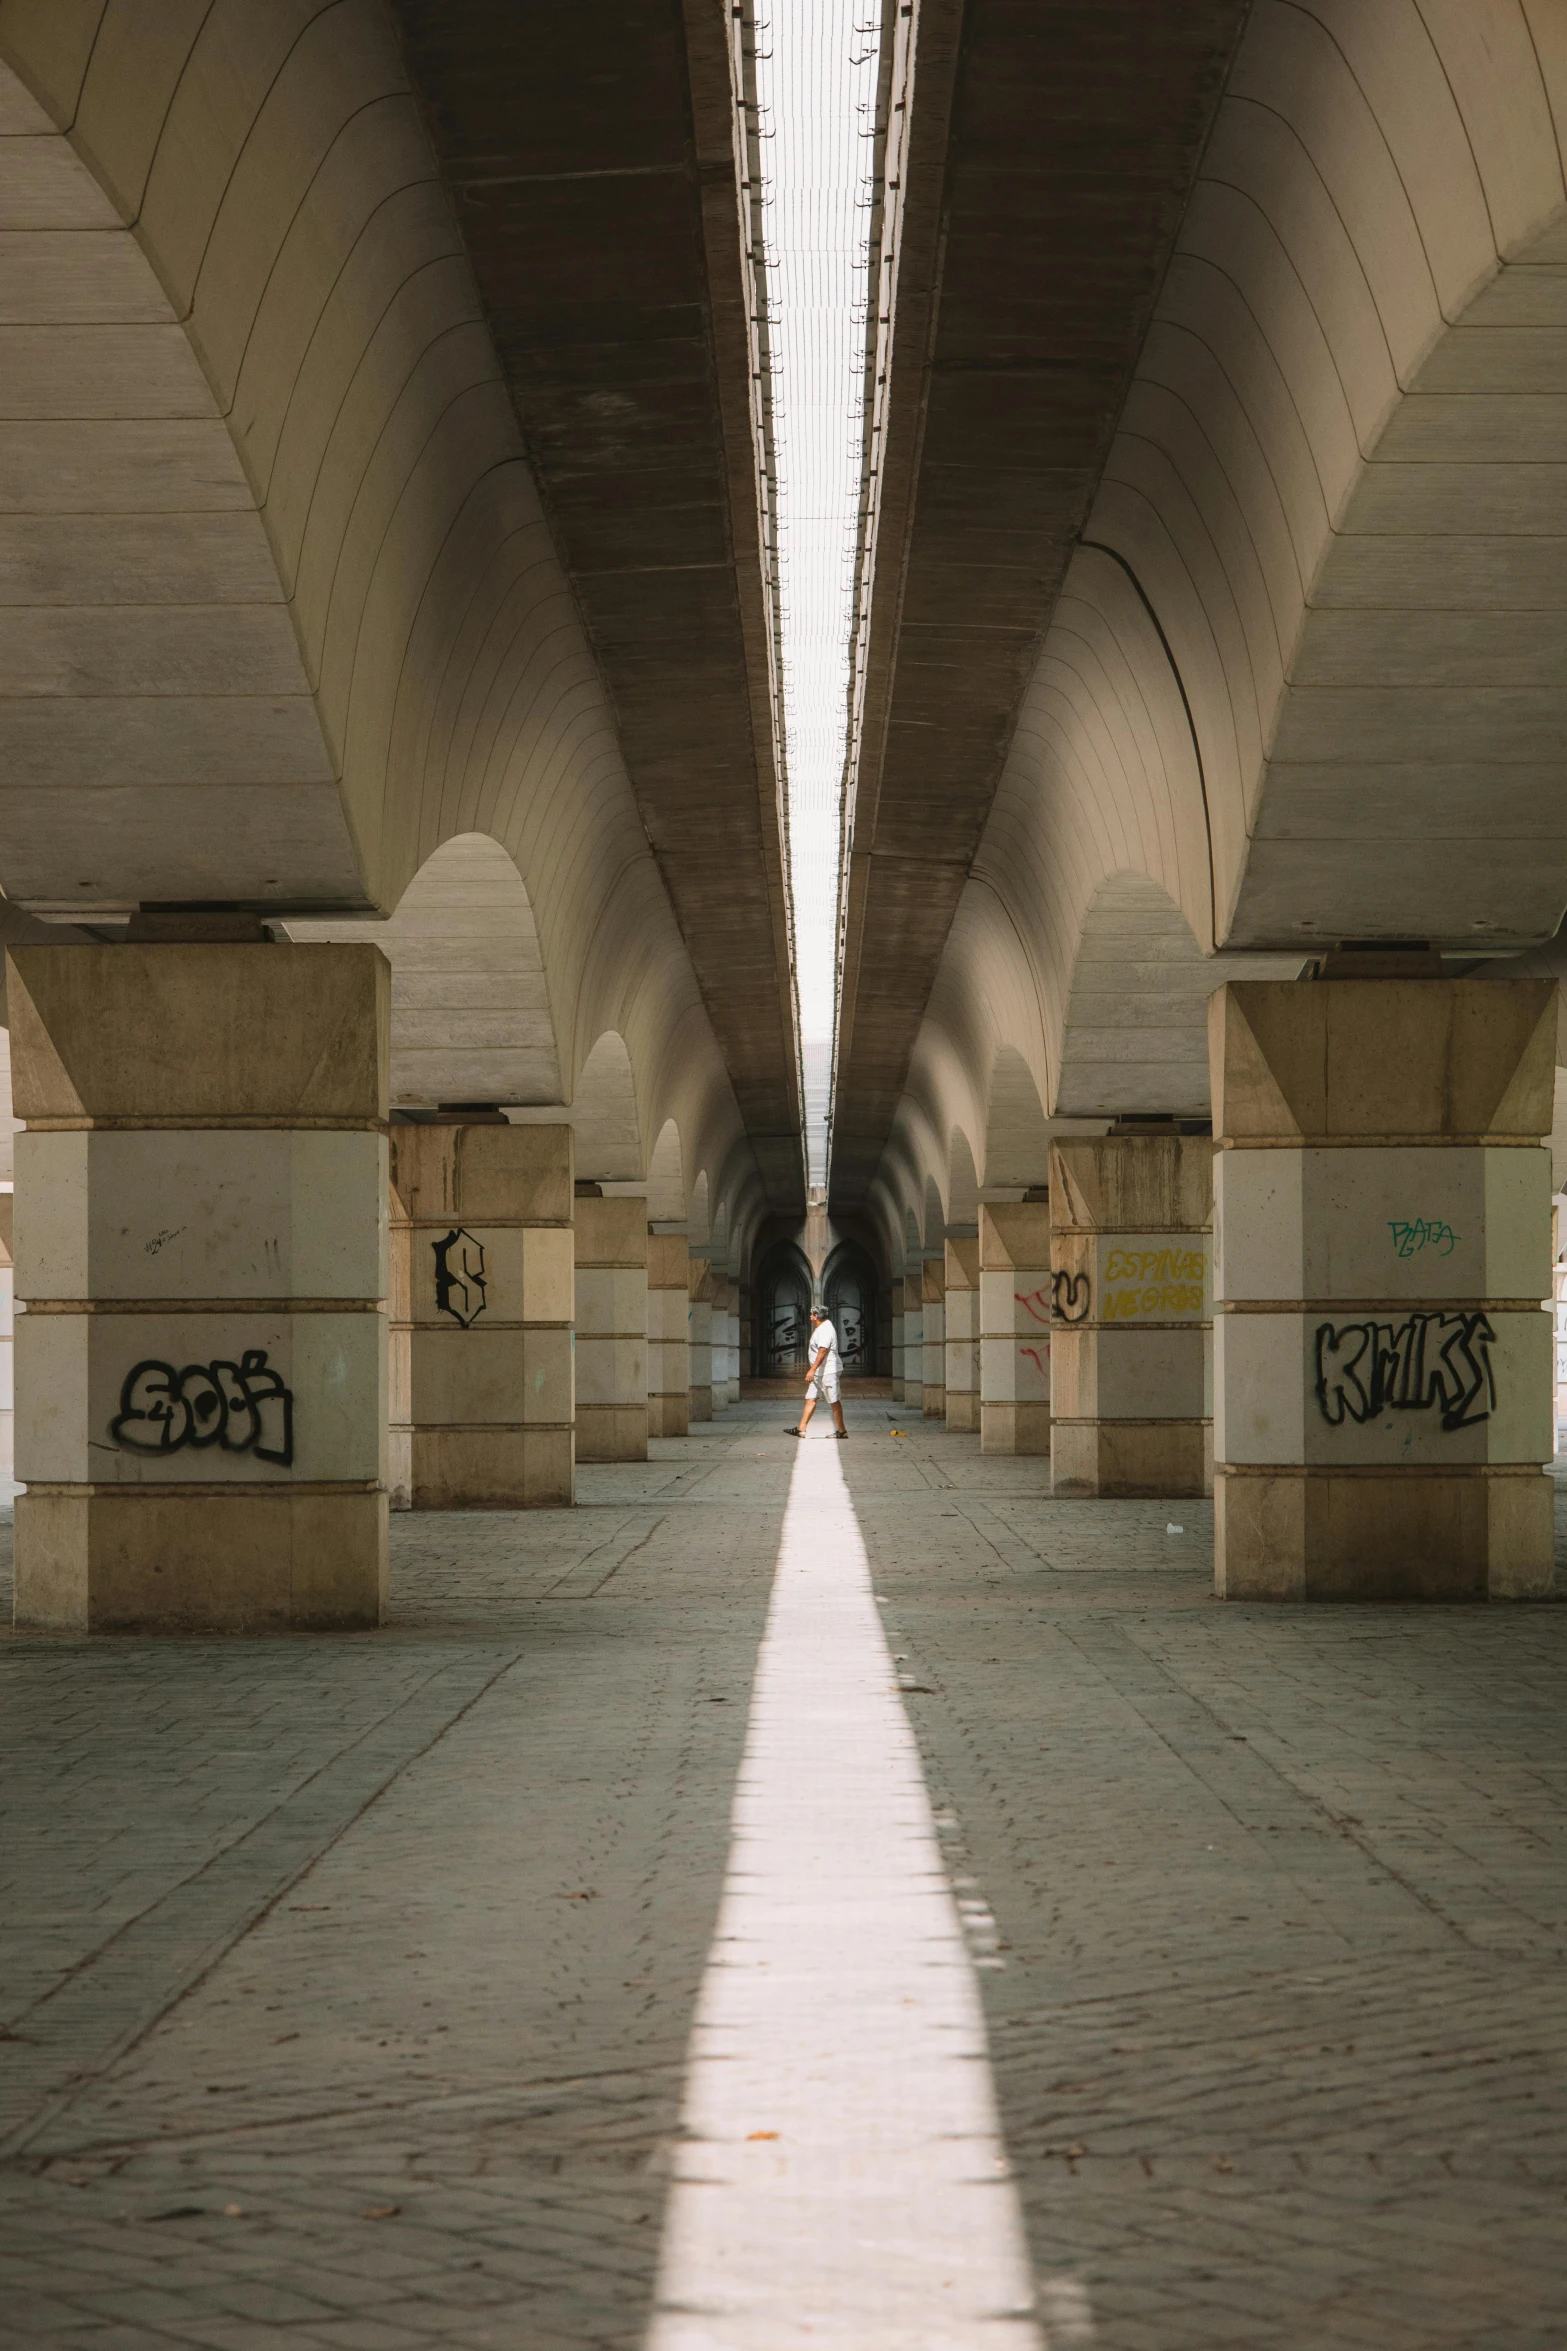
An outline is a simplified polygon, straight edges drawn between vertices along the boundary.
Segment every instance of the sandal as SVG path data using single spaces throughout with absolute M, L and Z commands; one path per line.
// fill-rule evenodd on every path
M 785 1427 L 784 1433 L 789 1434 L 797 1438 L 801 1437 L 803 1433 L 797 1426 L 791 1425 Z

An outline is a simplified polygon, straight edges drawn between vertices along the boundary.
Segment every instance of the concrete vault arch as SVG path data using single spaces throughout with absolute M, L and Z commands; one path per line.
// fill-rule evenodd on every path
M 954 1126 L 950 1137 L 948 1157 L 948 1202 L 947 1215 L 949 1229 L 963 1230 L 975 1226 L 978 1209 L 978 1180 L 973 1153 L 967 1135 L 961 1127 Z
M 369 941 L 381 947 L 392 967 L 391 1101 L 402 1107 L 458 1102 L 557 1104 L 561 1097 L 561 1072 L 536 923 L 527 889 L 505 848 L 485 835 L 469 833 L 447 841 L 425 862 L 389 919 L 369 923 L 290 921 L 288 935 L 298 940 Z
M 681 1136 L 677 1122 L 671 1118 L 666 1120 L 658 1136 L 649 1162 L 648 1177 L 648 1221 L 666 1225 L 684 1224 L 687 1212 Z
M 644 1175 L 635 1082 L 630 1055 L 622 1036 L 610 1029 L 597 1040 L 581 1071 L 574 1088 L 571 1119 L 575 1134 L 575 1158 L 577 1176 L 590 1181 L 638 1181 Z
M 1044 1111 L 1029 1066 L 1017 1048 L 1003 1045 L 996 1054 L 990 1075 L 987 1109 L 984 1181 L 986 1187 L 1032 1187 L 1046 1183 L 1048 1170 L 1048 1131 Z

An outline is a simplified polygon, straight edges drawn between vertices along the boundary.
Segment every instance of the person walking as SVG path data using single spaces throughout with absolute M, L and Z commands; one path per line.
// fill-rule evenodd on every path
M 839 1394 L 841 1364 L 835 1328 L 822 1309 L 812 1308 L 811 1354 L 807 1377 L 806 1400 L 799 1424 L 789 1426 L 786 1432 L 800 1438 L 805 1434 L 819 1399 L 825 1398 L 831 1408 L 837 1440 L 845 1441 L 847 1435 Z

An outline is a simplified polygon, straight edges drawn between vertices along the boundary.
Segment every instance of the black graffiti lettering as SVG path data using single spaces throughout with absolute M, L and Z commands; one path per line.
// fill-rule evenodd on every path
M 1496 1335 L 1484 1312 L 1458 1313 L 1416 1312 L 1400 1325 L 1364 1322 L 1317 1327 L 1315 1396 L 1322 1416 L 1329 1426 L 1367 1423 L 1385 1411 L 1439 1409 L 1444 1433 L 1480 1424 L 1488 1418 L 1496 1403 L 1494 1374 L 1489 1351 Z
M 1069 1324 L 1077 1324 L 1087 1319 L 1091 1301 L 1091 1283 L 1088 1273 L 1072 1274 L 1059 1270 L 1051 1276 L 1052 1312 L 1054 1319 Z
M 437 1311 L 450 1315 L 459 1324 L 468 1328 L 484 1310 L 487 1300 L 484 1245 L 463 1228 L 454 1228 L 442 1239 L 432 1243 L 435 1261 L 435 1291 Z
M 246 1350 L 239 1363 L 221 1360 L 179 1368 L 152 1358 L 134 1365 L 123 1382 L 118 1413 L 109 1426 L 112 1440 L 123 1448 L 162 1455 L 215 1446 L 287 1467 L 293 1463 L 293 1398 L 278 1372 L 268 1364 L 265 1349 Z
M 1316 1395 L 1321 1414 L 1331 1427 L 1341 1425 L 1346 1417 L 1360 1424 L 1371 1417 L 1373 1408 L 1369 1392 L 1359 1377 L 1358 1368 L 1371 1341 L 1371 1325 L 1351 1325 L 1339 1330 L 1327 1323 L 1319 1327 L 1316 1337 L 1317 1355 Z

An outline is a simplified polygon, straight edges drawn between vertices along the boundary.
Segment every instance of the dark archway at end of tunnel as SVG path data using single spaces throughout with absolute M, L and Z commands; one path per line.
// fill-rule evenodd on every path
M 833 1249 L 823 1270 L 823 1304 L 836 1332 L 845 1377 L 874 1375 L 879 1367 L 877 1299 L 879 1287 L 876 1270 L 867 1252 L 856 1241 L 844 1240 Z
M 765 1378 L 785 1376 L 804 1369 L 808 1354 L 812 1284 L 810 1265 L 801 1249 L 791 1241 L 778 1241 L 763 1256 L 755 1280 L 756 1312 L 753 1341 L 753 1375 Z

